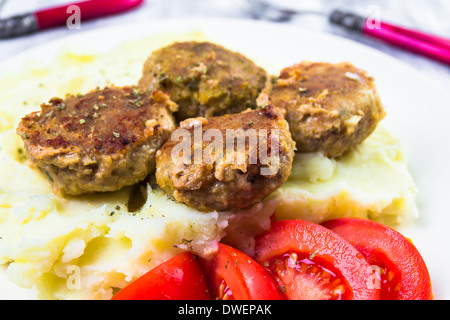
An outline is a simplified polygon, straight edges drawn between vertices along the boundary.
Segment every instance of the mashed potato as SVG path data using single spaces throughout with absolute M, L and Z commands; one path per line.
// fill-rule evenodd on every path
M 407 166 L 403 149 L 400 143 L 381 126 L 353 152 L 338 160 L 331 160 L 319 154 L 296 155 L 292 174 L 286 183 L 261 203 L 250 209 L 237 213 L 201 213 L 168 199 L 153 183 L 143 188 L 147 197 L 139 211 L 129 212 L 126 205 L 133 194 L 132 188 L 125 188 L 117 192 L 72 198 L 61 198 L 53 194 L 47 177 L 29 167 L 20 137 L 14 131 L 22 116 L 37 109 L 41 103 L 54 96 L 83 92 L 110 84 L 123 85 L 136 83 L 140 76 L 143 63 L 152 50 L 169 43 L 176 38 L 165 37 L 145 39 L 138 43 L 131 43 L 105 54 L 67 51 L 61 53 L 56 61 L 50 65 L 30 60 L 23 70 L 0 79 L 0 234 L 0 264 L 6 265 L 6 276 L 19 287 L 36 288 L 41 299 L 110 299 L 116 288 L 120 288 L 168 258 L 186 249 L 204 255 L 214 252 L 218 241 L 224 240 L 251 254 L 253 244 L 251 236 L 269 228 L 272 214 L 278 219 L 290 219 L 299 218 L 317 222 L 340 216 L 366 217 L 394 225 L 417 211 L 414 200 L 415 187 Z M 204 40 L 201 35 L 190 34 L 177 40 Z
M 385 128 L 379 126 L 371 136 L 354 151 L 337 160 L 327 158 L 319 154 L 311 154 L 297 155 L 294 164 L 294 169 L 288 181 L 271 196 L 280 202 L 275 210 L 278 219 L 290 219 L 295 218 L 299 215 L 304 219 L 319 223 L 331 219 L 344 216 L 366 217 L 390 225 L 397 225 L 404 219 L 406 214 L 418 215 L 414 200 L 416 191 L 413 180 L 407 168 L 404 149 L 398 140 L 391 136 Z

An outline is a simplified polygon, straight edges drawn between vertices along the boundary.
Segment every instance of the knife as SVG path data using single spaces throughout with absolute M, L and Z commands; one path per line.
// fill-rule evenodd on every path
M 91 19 L 103 16 L 119 13 L 136 7 L 144 2 L 144 0 L 89 0 L 87 1 L 80 1 L 63 5 L 47 8 L 24 14 L 14 16 L 4 19 L 0 19 L 0 39 L 4 39 L 13 38 L 25 35 L 66 24 L 68 19 L 74 12 L 68 7 L 75 6 L 79 8 L 81 22 Z

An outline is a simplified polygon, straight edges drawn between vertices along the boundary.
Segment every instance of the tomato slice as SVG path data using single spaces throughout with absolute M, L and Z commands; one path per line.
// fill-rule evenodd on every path
M 220 300 L 280 300 L 284 298 L 273 279 L 261 265 L 244 253 L 232 247 L 225 244 L 219 243 L 218 251 L 212 259 L 204 262 L 204 266 L 207 274 L 209 274 L 209 280 L 213 298 Z
M 115 295 L 111 300 L 210 300 L 211 298 L 205 277 L 201 269 L 198 261 L 198 257 L 190 252 L 184 252 L 180 254 L 156 267 L 133 282 L 124 288 Z
M 359 250 L 377 273 L 377 279 L 372 283 L 379 288 L 381 292 L 381 299 L 386 300 L 427 300 L 432 299 L 432 290 L 430 277 L 425 262 L 416 248 L 408 239 L 398 232 L 380 223 L 366 219 L 354 218 L 340 218 L 323 223 L 323 225 L 336 233 L 351 243 L 355 248 Z
M 256 238 L 256 260 L 266 268 L 282 289 L 287 298 L 291 300 L 376 300 L 379 296 L 378 291 L 368 286 L 367 282 L 372 273 L 372 269 L 362 255 L 349 243 L 333 232 L 320 225 L 300 220 L 275 221 L 270 231 Z

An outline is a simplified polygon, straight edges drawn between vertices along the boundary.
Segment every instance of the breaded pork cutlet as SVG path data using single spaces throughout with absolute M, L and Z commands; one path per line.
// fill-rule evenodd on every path
M 41 105 L 41 111 L 32 113 L 24 117 L 17 128 L 17 132 L 23 138 L 24 144 L 33 164 L 47 174 L 53 183 L 54 191 L 61 194 L 74 195 L 96 192 L 114 191 L 142 180 L 155 169 L 155 152 L 168 138 L 175 127 L 172 112 L 176 106 L 165 93 L 156 91 L 151 94 L 133 87 L 109 87 L 90 92 L 83 96 L 68 96 L 64 99 L 54 98 L 47 103 Z
M 193 117 L 207 117 L 238 113 L 248 108 L 254 108 L 256 104 L 255 100 L 260 92 L 265 86 L 268 77 L 265 71 L 240 53 L 233 52 L 219 45 L 208 42 L 195 42 L 178 42 L 154 51 L 148 58 L 144 65 L 143 72 L 139 85 L 145 89 L 152 90 L 160 90 L 168 93 L 173 101 L 179 105 L 179 110 L 174 114 L 178 121 Z
M 249 207 L 259 202 L 279 187 L 290 175 L 294 153 L 295 145 L 291 137 L 287 123 L 277 109 L 269 105 L 263 108 L 245 111 L 236 114 L 207 118 L 192 118 L 181 122 L 181 127 L 173 131 L 181 134 L 168 140 L 157 153 L 156 159 L 157 163 L 156 176 L 158 185 L 174 199 L 200 211 L 220 211 L 235 210 Z M 188 141 L 188 148 L 181 150 L 180 144 Z M 188 155 L 186 161 L 175 160 L 177 156 L 183 157 Z
M 325 63 L 303 62 L 281 70 L 279 77 L 275 78 L 269 93 L 271 101 L 274 105 L 284 110 L 298 152 L 320 152 L 329 157 L 338 157 L 359 144 L 373 132 L 379 122 L 384 118 L 385 114 L 372 77 L 362 70 L 349 63 Z

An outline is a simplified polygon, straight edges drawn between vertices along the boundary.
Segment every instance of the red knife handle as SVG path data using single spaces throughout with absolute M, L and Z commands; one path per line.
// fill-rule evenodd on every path
M 34 14 L 38 23 L 39 29 L 46 29 L 66 24 L 67 19 L 74 13 L 70 10 L 68 10 L 70 6 L 77 6 L 80 11 L 80 19 L 83 21 L 90 19 L 113 14 L 128 10 L 140 4 L 145 0 L 89 0 L 87 1 L 81 1 L 72 3 L 65 5 L 48 8 L 36 11 Z

